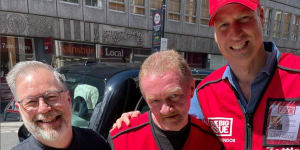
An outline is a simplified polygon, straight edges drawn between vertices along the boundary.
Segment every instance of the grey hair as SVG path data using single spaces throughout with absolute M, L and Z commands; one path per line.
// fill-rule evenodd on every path
M 57 71 L 51 66 L 47 64 L 37 61 L 24 61 L 17 63 L 9 72 L 6 77 L 7 82 L 16 101 L 18 99 L 16 91 L 16 80 L 20 77 L 32 71 L 36 71 L 36 70 L 41 68 L 46 69 L 53 73 L 53 75 L 57 81 L 62 87 L 62 88 L 66 89 L 65 82 L 65 76 Z

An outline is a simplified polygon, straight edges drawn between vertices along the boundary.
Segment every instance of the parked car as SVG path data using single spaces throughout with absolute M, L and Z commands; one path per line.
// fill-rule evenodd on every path
M 16 107 L 14 98 L 12 98 L 6 106 L 3 114 L 3 120 L 6 121 L 17 121 L 22 120 L 20 116 L 20 114 L 18 108 Z
M 138 86 L 138 78 L 139 66 L 131 64 L 117 63 L 88 63 L 84 64 L 74 64 L 62 67 L 58 71 L 66 76 L 66 84 L 73 102 L 73 108 L 72 125 L 87 128 L 91 128 L 105 137 L 107 137 L 109 130 L 118 117 L 119 118 L 122 113 L 125 112 L 134 110 L 141 96 Z
M 4 113 L 5 108 L 12 98 L 13 97 L 8 85 L 4 77 L 1 77 L 0 88 L 0 112 L 1 114 Z
M 115 63 L 80 63 L 63 66 L 57 70 L 66 77 L 66 85 L 70 93 L 73 105 L 72 112 L 73 112 L 72 121 L 72 125 L 85 128 L 90 128 L 107 138 L 110 129 L 115 121 L 120 117 L 122 113 L 135 110 L 145 112 L 149 110 L 149 108 L 143 99 L 139 89 L 138 78 L 139 66 L 133 64 Z M 203 76 L 197 76 L 197 80 L 201 80 Z

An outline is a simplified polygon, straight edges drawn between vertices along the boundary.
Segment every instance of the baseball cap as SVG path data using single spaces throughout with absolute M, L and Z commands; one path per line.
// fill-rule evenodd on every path
M 258 5 L 260 4 L 260 0 L 209 0 L 209 13 L 210 17 L 209 26 L 213 26 L 214 24 L 215 15 L 219 9 L 228 4 L 233 3 L 238 3 L 243 5 L 249 8 L 254 11 L 256 10 Z

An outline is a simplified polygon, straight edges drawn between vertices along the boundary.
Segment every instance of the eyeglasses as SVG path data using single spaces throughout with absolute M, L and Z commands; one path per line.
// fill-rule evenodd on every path
M 44 101 L 47 105 L 52 107 L 53 106 L 57 105 L 60 102 L 61 96 L 60 94 L 66 90 L 60 90 L 58 91 L 48 91 L 43 94 L 36 96 L 32 97 L 28 97 L 23 99 L 19 101 L 17 101 L 25 110 L 30 111 L 34 111 L 38 110 L 39 104 L 39 98 L 42 97 Z

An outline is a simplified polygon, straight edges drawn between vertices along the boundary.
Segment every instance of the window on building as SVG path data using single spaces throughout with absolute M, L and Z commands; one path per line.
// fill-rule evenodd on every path
M 287 39 L 289 34 L 289 25 L 290 27 L 291 14 L 289 13 L 284 13 L 284 18 L 283 27 L 282 34 L 282 38 Z
M 299 22 L 299 16 L 295 15 L 293 15 L 292 25 L 291 34 L 291 39 L 293 40 L 297 40 L 297 34 L 298 36 L 297 32 L 298 34 Z
M 62 1 L 73 3 L 79 3 L 78 0 L 64 0 Z
M 144 0 L 130 0 L 130 12 L 134 14 L 138 14 L 143 15 L 145 14 L 145 4 Z
M 109 9 L 119 11 L 125 12 L 125 0 L 109 0 Z
M 280 29 L 280 24 L 282 13 L 281 11 L 276 11 L 274 18 L 274 24 L 273 33 L 273 37 L 279 37 Z
M 201 18 L 200 23 L 204 25 L 208 25 L 209 23 L 209 8 L 208 10 L 209 6 L 209 0 L 202 0 L 201 11 Z
M 192 23 L 196 23 L 196 0 L 186 0 L 185 9 L 185 22 Z
M 168 19 L 178 21 L 180 21 L 180 8 L 181 4 L 180 0 L 168 0 L 169 3 L 168 8 Z
M 150 0 L 150 16 L 152 16 L 152 10 L 159 10 L 161 8 L 162 0 Z
M 269 36 L 270 30 L 270 25 L 271 19 L 272 9 L 270 8 L 264 8 L 265 15 L 264 13 L 265 17 L 264 31 L 264 35 L 266 36 Z
M 88 6 L 90 6 L 102 8 L 103 7 L 102 2 L 102 0 L 85 0 L 85 4 Z

